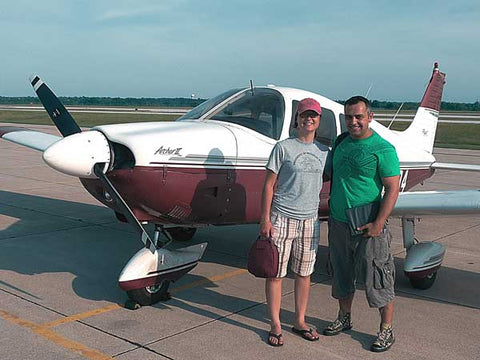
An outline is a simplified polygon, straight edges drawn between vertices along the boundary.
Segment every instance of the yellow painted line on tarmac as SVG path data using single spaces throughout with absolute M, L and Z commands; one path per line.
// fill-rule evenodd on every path
M 105 313 L 122 308 L 124 308 L 118 304 L 113 304 L 100 308 L 65 317 L 51 322 L 45 323 L 41 325 L 42 327 L 49 328 L 84 319 L 101 314 Z M 219 275 L 206 278 L 172 289 L 170 293 L 175 293 L 189 289 L 206 284 L 213 282 L 219 281 L 239 275 L 246 273 L 248 271 L 245 269 L 237 269 L 237 270 L 227 273 Z
M 0 309 L 0 317 L 16 325 L 29 329 L 36 334 L 64 348 L 81 355 L 88 359 L 95 360 L 111 360 L 113 358 L 88 347 L 80 343 L 68 339 L 59 335 L 49 328 L 18 317 Z
M 43 327 L 53 327 L 67 323 L 77 321 L 83 319 L 89 318 L 89 317 L 101 314 L 122 308 L 124 308 L 117 304 L 111 304 L 111 305 L 77 314 L 59 319 L 54 321 L 42 324 Z
M 9 322 L 28 329 L 34 333 L 68 350 L 81 355 L 86 358 L 92 360 L 112 360 L 113 358 L 105 354 L 101 353 L 82 344 L 61 336 L 50 328 L 87 318 L 122 308 L 120 304 L 111 304 L 111 305 L 77 314 L 43 324 L 38 324 L 18 317 L 0 309 L 0 317 Z M 197 281 L 177 287 L 171 290 L 171 293 L 175 293 L 210 283 L 219 281 L 246 273 L 247 269 L 237 269 L 237 270 L 219 275 L 208 277 L 201 280 Z
M 240 269 L 227 273 L 215 276 L 209 277 L 181 286 L 174 288 L 169 292 L 174 293 L 189 289 L 206 284 L 213 282 L 219 281 L 246 273 L 248 271 L 245 269 Z

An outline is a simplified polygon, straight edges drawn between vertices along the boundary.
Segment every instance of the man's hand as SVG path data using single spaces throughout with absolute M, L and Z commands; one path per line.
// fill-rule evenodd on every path
M 363 237 L 376 237 L 380 236 L 384 226 L 384 224 L 375 222 L 371 222 L 373 223 L 368 223 L 358 228 L 357 230 L 362 231 L 363 231 Z
M 273 227 L 270 221 L 266 220 L 268 221 L 262 221 L 260 224 L 260 229 L 259 234 L 262 236 L 268 237 L 272 237 L 273 235 Z
M 381 179 L 383 184 L 385 188 L 385 194 L 384 194 L 376 220 L 370 223 L 368 223 L 356 229 L 364 232 L 363 237 L 376 237 L 380 236 L 384 226 L 387 219 L 390 215 L 393 209 L 399 193 L 399 185 L 400 175 L 396 175 L 398 176 L 385 177 Z

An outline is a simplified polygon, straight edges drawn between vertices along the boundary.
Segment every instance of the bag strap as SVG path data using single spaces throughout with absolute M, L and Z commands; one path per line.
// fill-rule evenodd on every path
M 347 131 L 342 133 L 336 138 L 336 139 L 334 143 L 334 148 L 338 147 L 339 144 L 348 136 L 349 136 L 349 132 Z M 334 150 L 333 148 L 332 150 Z
M 331 156 L 331 169 L 330 188 L 330 195 L 332 190 L 333 184 L 333 159 L 334 153 L 336 149 L 344 139 L 348 136 L 349 136 L 349 132 L 347 131 L 342 133 L 335 139 L 334 144 L 332 148 L 330 156 Z

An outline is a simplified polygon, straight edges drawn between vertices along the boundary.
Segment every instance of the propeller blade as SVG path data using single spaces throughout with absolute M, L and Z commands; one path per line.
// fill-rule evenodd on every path
M 37 75 L 31 77 L 30 81 L 38 97 L 42 103 L 48 114 L 60 132 L 64 137 L 81 132 L 81 130 L 70 114 L 57 97 Z
M 96 176 L 100 179 L 107 189 L 109 193 L 115 200 L 117 204 L 121 209 L 123 214 L 127 219 L 128 221 L 141 236 L 141 240 L 144 244 L 146 248 L 150 250 L 153 255 L 157 249 L 156 244 L 152 241 L 150 237 L 144 228 L 135 216 L 132 211 L 126 203 L 110 181 L 103 172 L 105 165 L 104 163 L 98 163 L 94 165 L 94 172 Z

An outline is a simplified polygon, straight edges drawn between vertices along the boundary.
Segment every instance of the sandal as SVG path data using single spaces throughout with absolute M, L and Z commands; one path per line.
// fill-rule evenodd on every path
M 300 336 L 304 339 L 310 341 L 315 341 L 319 340 L 319 336 L 317 334 L 316 338 L 313 334 L 313 329 L 311 328 L 307 330 L 301 330 L 297 329 L 294 327 L 292 327 L 292 332 Z
M 273 332 L 269 332 L 268 335 L 268 344 L 274 347 L 278 347 L 283 346 L 283 342 L 280 342 L 282 338 L 282 334 L 274 334 Z M 275 342 L 272 341 L 272 337 L 278 340 Z

